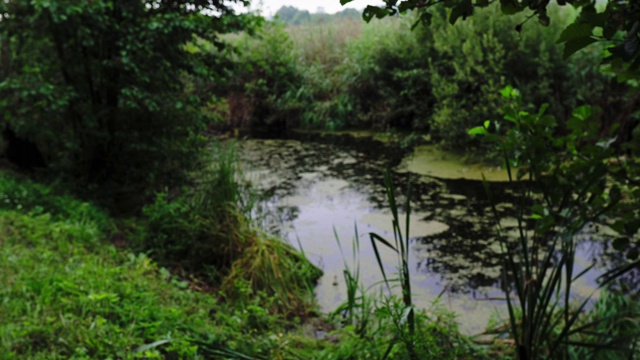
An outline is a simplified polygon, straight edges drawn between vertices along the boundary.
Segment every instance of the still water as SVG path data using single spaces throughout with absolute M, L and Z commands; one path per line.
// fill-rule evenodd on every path
M 491 182 L 491 189 L 501 215 L 501 224 L 504 230 L 515 231 L 518 224 L 512 216 L 516 188 L 507 182 L 507 173 L 497 168 L 465 165 L 462 159 L 439 151 L 433 146 L 423 146 L 407 152 L 364 137 L 333 136 L 313 139 L 251 139 L 238 142 L 239 153 L 248 179 L 264 194 L 263 213 L 268 214 L 263 225 L 287 239 L 325 272 L 316 289 L 317 302 L 325 312 L 333 311 L 346 297 L 346 287 L 343 280 L 344 266 L 360 269 L 361 282 L 373 294 L 385 290 L 380 284 L 382 277 L 368 233 L 376 233 L 391 241 L 393 237 L 391 216 L 386 199 L 383 178 L 384 170 L 390 168 L 400 203 L 404 204 L 408 192 L 411 204 L 410 229 L 411 246 L 410 273 L 415 304 L 422 309 L 431 309 L 436 298 L 440 306 L 457 314 L 461 330 L 469 334 L 481 333 L 492 317 L 504 318 L 506 309 L 501 288 L 502 269 L 497 256 L 500 251 L 495 232 L 495 221 L 481 179 L 483 173 Z M 590 294 L 595 284 L 595 273 L 584 278 L 575 288 L 577 296 Z M 397 258 L 392 252 L 383 250 L 381 256 L 388 276 L 396 271 Z M 590 265 L 588 243 L 579 247 L 578 270 Z

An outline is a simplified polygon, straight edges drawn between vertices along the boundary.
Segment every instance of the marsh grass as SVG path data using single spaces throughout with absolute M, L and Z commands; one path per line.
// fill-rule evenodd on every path
M 352 40 L 361 36 L 364 27 L 369 26 L 359 19 L 349 19 L 323 24 L 312 24 L 300 26 L 290 26 L 286 28 L 287 32 L 298 50 L 300 54 L 300 59 L 307 64 L 321 64 L 324 69 L 330 70 L 342 63 L 346 55 L 345 52 L 348 45 Z
M 142 248 L 148 251 L 159 261 L 179 266 L 185 269 L 213 279 L 217 276 L 216 272 L 225 271 L 240 254 L 247 244 L 245 234 L 251 233 L 251 227 L 248 217 L 251 212 L 255 198 L 249 187 L 243 181 L 242 174 L 233 144 L 217 144 L 211 151 L 211 156 L 203 165 L 203 169 L 194 175 L 193 186 L 172 197 L 167 193 L 158 194 L 155 202 L 143 209 L 148 223 L 147 232 L 142 238 Z
M 364 338 L 369 332 L 369 328 L 374 310 L 374 300 L 361 282 L 360 275 L 360 237 L 358 231 L 357 225 L 353 225 L 355 234 L 352 243 L 352 253 L 351 266 L 345 255 L 344 250 L 338 235 L 334 227 L 334 235 L 344 262 L 343 275 L 347 292 L 347 299 L 335 309 L 330 316 L 333 318 L 340 317 L 343 324 L 347 324 L 354 327 L 355 333 Z
M 614 219 L 621 199 L 621 191 L 617 184 L 608 184 L 609 174 L 606 164 L 613 151 L 604 141 L 595 146 L 582 145 L 596 136 L 591 109 L 587 107 L 576 107 L 568 123 L 571 133 L 563 137 L 553 136 L 552 130 L 556 125 L 555 118 L 545 113 L 547 107 L 543 106 L 536 114 L 522 110 L 519 92 L 510 86 L 501 91 L 508 104 L 504 107 L 505 119 L 512 126 L 504 136 L 487 133 L 490 121 L 485 126 L 472 129 L 470 133 L 483 134 L 498 143 L 503 154 L 511 182 L 528 178 L 527 186 L 521 186 L 517 208 L 518 234 L 513 238 L 501 235 L 500 216 L 491 197 L 490 188 L 485 180 L 485 185 L 497 224 L 505 271 L 504 281 L 511 335 L 514 339 L 518 358 L 523 360 L 543 358 L 570 359 L 575 352 L 584 353 L 585 348 L 603 351 L 617 345 L 616 350 L 632 354 L 639 335 L 638 329 L 619 338 L 599 325 L 620 323 L 628 314 L 626 310 L 588 312 L 592 297 L 598 289 L 605 289 L 621 276 L 640 265 L 639 261 L 631 261 L 611 269 L 600 276 L 597 287 L 592 294 L 576 301 L 574 295 L 574 284 L 595 266 L 589 266 L 576 274 L 576 258 L 577 236 L 589 223 Z M 528 225 L 532 220 L 535 224 L 533 228 Z M 519 165 L 518 171 L 514 170 L 513 165 Z
M 412 298 L 409 260 L 411 243 L 409 233 L 409 221 L 411 214 L 409 189 L 406 202 L 402 208 L 406 215 L 402 219 L 390 173 L 388 170 L 385 174 L 385 187 L 391 210 L 394 236 L 392 240 L 388 240 L 377 234 L 369 233 L 368 237 L 373 246 L 378 265 L 383 276 L 383 280 L 366 288 L 360 282 L 360 236 L 356 226 L 354 239 L 352 245 L 353 256 L 350 263 L 344 254 L 342 243 L 336 233 L 336 238 L 345 263 L 343 273 L 347 288 L 347 298 L 332 314 L 332 318 L 338 318 L 342 326 L 355 334 L 357 338 L 353 347 L 358 350 L 360 342 L 365 341 L 370 345 L 364 347 L 363 352 L 346 358 L 408 359 L 488 359 L 487 352 L 482 348 L 473 344 L 469 338 L 460 334 L 454 315 L 443 308 L 439 301 L 441 295 L 436 298 L 428 309 L 416 309 Z M 397 272 L 392 275 L 386 273 L 381 254 L 381 246 L 395 252 Z M 398 289 L 401 295 L 397 297 Z
M 387 198 L 392 214 L 393 236 L 393 242 L 387 240 L 381 236 L 375 233 L 370 233 L 370 238 L 378 264 L 383 276 L 384 281 L 390 292 L 392 286 L 399 286 L 402 293 L 402 300 L 403 306 L 401 320 L 396 323 L 399 331 L 405 326 L 408 330 L 408 337 L 398 336 L 389 345 L 386 358 L 391 351 L 396 341 L 401 340 L 406 349 L 408 354 L 411 359 L 417 359 L 418 355 L 415 348 L 415 338 L 416 331 L 415 308 L 412 297 L 409 263 L 410 249 L 410 219 L 411 213 L 410 198 L 411 190 L 409 185 L 403 210 L 405 211 L 404 226 L 403 230 L 399 211 L 400 207 L 396 199 L 395 190 L 392 182 L 390 170 L 386 170 L 384 178 L 384 182 Z M 394 252 L 397 257 L 398 278 L 388 278 L 384 269 L 384 264 L 380 255 L 379 244 L 385 246 Z M 398 334 L 404 334 L 401 330 Z
M 318 279 L 322 276 L 322 271 L 309 262 L 304 256 L 290 245 L 279 239 L 255 233 L 249 237 L 241 255 L 232 263 L 230 271 L 222 283 L 221 290 L 225 297 L 238 301 L 248 301 L 252 297 L 258 295 L 268 300 L 265 308 L 272 312 L 284 314 L 291 317 L 296 316 L 307 318 L 315 311 L 314 296 L 313 290 Z
M 321 272 L 289 244 L 266 234 L 256 228 L 251 217 L 258 197 L 244 178 L 233 142 L 217 144 L 211 149 L 211 158 L 202 170 L 196 174 L 193 187 L 172 200 L 165 194 L 160 194 L 155 203 L 145 209 L 149 232 L 145 237 L 146 249 L 162 263 L 196 275 L 215 287 L 220 286 L 223 297 L 231 301 L 246 301 L 253 296 L 259 296 L 264 299 L 270 312 L 284 314 L 288 316 L 306 316 L 314 311 L 313 288 Z

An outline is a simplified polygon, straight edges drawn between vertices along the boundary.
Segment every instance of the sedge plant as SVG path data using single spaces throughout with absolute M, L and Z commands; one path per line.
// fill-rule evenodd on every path
M 591 295 L 576 301 L 574 284 L 595 266 L 593 264 L 576 274 L 576 252 L 578 235 L 591 223 L 612 223 L 620 220 L 620 210 L 624 204 L 623 193 L 629 190 L 623 183 L 614 181 L 619 174 L 611 171 L 608 160 L 615 155 L 614 138 L 598 140 L 596 112 L 584 105 L 575 109 L 566 124 L 568 134 L 559 136 L 558 125 L 554 117 L 546 114 L 547 106 L 542 106 L 537 113 L 529 113 L 523 109 L 519 92 L 509 86 L 501 91 L 507 104 L 504 108 L 504 122 L 485 122 L 483 126 L 470 129 L 469 134 L 481 135 L 497 143 L 504 157 L 510 180 L 520 192 L 517 207 L 517 235 L 508 237 L 500 226 L 500 215 L 491 197 L 490 187 L 485 183 L 497 224 L 505 271 L 504 281 L 511 334 L 515 343 L 517 356 L 521 360 L 545 358 L 568 359 L 577 347 L 599 350 L 621 344 L 605 336 L 591 336 L 590 339 L 610 339 L 602 342 L 587 342 L 584 333 L 593 334 L 602 328 L 597 324 L 625 317 L 625 312 L 608 313 L 605 317 L 584 319 L 595 293 L 640 264 L 637 260 L 628 261 L 607 271 L 599 277 L 598 285 Z M 633 341 L 622 343 L 631 352 Z
M 403 313 L 403 320 L 402 324 L 406 324 L 409 334 L 408 338 L 398 336 L 391 342 L 385 355 L 385 359 L 391 351 L 398 340 L 405 339 L 404 344 L 411 359 L 417 359 L 414 340 L 416 332 L 416 321 L 414 305 L 412 299 L 412 293 L 409 268 L 410 238 L 409 234 L 410 228 L 410 216 L 411 212 L 410 199 L 410 185 L 404 208 L 405 214 L 403 230 L 397 201 L 391 177 L 390 171 L 386 171 L 384 177 L 384 181 L 387 198 L 392 214 L 393 240 L 389 241 L 378 234 L 374 233 L 370 233 L 370 238 L 378 264 L 383 276 L 384 281 L 390 291 L 392 284 L 400 286 L 402 294 L 402 302 L 404 306 Z M 397 278 L 389 278 L 384 269 L 384 265 L 380 253 L 379 245 L 383 245 L 395 253 L 397 257 L 398 271 Z
M 368 296 L 367 291 L 360 281 L 360 258 L 359 254 L 360 244 L 360 239 L 357 226 L 354 226 L 355 236 L 352 245 L 352 265 L 350 266 L 346 259 L 339 237 L 334 227 L 334 235 L 338 244 L 344 263 L 343 275 L 347 291 L 347 299 L 333 312 L 334 316 L 341 315 L 344 322 L 354 327 L 355 333 L 362 337 L 366 336 L 370 327 L 370 318 L 373 311 L 373 300 Z

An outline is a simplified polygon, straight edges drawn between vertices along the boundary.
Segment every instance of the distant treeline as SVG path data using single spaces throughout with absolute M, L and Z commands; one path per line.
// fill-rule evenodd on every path
M 360 11 L 351 8 L 347 8 L 334 14 L 330 14 L 319 12 L 315 13 L 311 13 L 308 11 L 299 9 L 293 6 L 283 6 L 276 12 L 274 20 L 283 22 L 288 25 L 294 25 L 315 24 L 326 23 L 344 19 L 360 19 L 362 15 Z

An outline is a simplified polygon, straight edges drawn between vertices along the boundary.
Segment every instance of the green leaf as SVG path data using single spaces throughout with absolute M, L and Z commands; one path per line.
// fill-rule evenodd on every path
M 143 345 L 133 350 L 133 354 L 141 353 L 146 351 L 152 349 L 170 342 L 172 340 L 168 340 L 167 339 L 163 340 L 160 340 L 149 344 Z
M 546 13 L 547 12 L 542 13 L 542 11 L 538 16 L 538 20 L 540 24 L 546 27 L 550 25 L 550 21 L 551 21 L 549 17 Z
M 399 5 L 398 6 L 398 11 L 402 13 L 404 13 L 407 11 L 415 9 L 416 5 L 415 1 L 404 1 Z
M 491 122 L 490 120 L 486 120 L 483 125 L 484 125 L 484 128 L 487 129 L 490 127 Z
M 479 127 L 475 127 L 468 130 L 468 134 L 471 135 L 484 135 L 488 134 L 488 131 L 484 127 L 478 126 Z
M 418 20 L 412 25 L 411 30 L 413 31 L 419 24 L 423 24 L 427 26 L 429 26 L 431 23 L 433 16 L 431 13 L 424 11 L 420 16 Z
M 586 105 L 582 105 L 574 109 L 572 113 L 572 117 L 576 118 L 583 121 L 591 117 L 592 115 L 592 111 L 590 106 Z
M 454 25 L 461 16 L 463 20 L 472 15 L 474 9 L 471 0 L 465 0 L 465 1 L 454 6 L 451 11 L 449 18 L 449 24 Z
M 550 105 L 548 103 L 544 103 L 540 108 L 538 112 L 538 117 L 539 117 L 543 116 L 545 112 L 546 112 Z
M 532 213 L 537 214 L 546 214 L 545 208 L 541 205 L 537 204 L 539 205 L 533 205 L 531 208 Z
M 564 59 L 568 58 L 576 52 L 597 41 L 597 39 L 590 37 L 581 37 L 570 40 L 565 43 L 564 51 L 563 55 Z
M 354 0 L 340 0 L 340 4 L 343 5 L 347 4 L 353 1 Z
M 505 98 L 507 99 L 511 98 L 514 88 L 508 85 L 509 86 L 507 86 L 500 90 L 501 95 Z
M 522 6 L 521 6 L 517 0 L 500 0 L 500 6 L 502 13 L 508 15 L 512 15 L 517 13 L 523 10 Z
M 388 11 L 384 8 L 368 5 L 365 9 L 362 14 L 363 19 L 367 22 L 368 22 L 375 17 L 380 19 L 388 15 Z
M 591 37 L 594 26 L 589 24 L 583 23 L 573 23 L 566 27 L 561 34 L 557 42 L 557 43 L 566 42 L 575 39 L 580 38 Z
M 370 233 L 370 237 L 372 242 L 375 241 L 377 241 L 388 247 L 392 250 L 397 253 L 398 251 L 396 248 L 385 239 L 383 238 L 379 235 L 375 233 Z
M 612 245 L 613 248 L 618 251 L 622 251 L 628 248 L 628 247 L 630 243 L 629 239 L 626 237 L 620 237 L 613 240 Z

